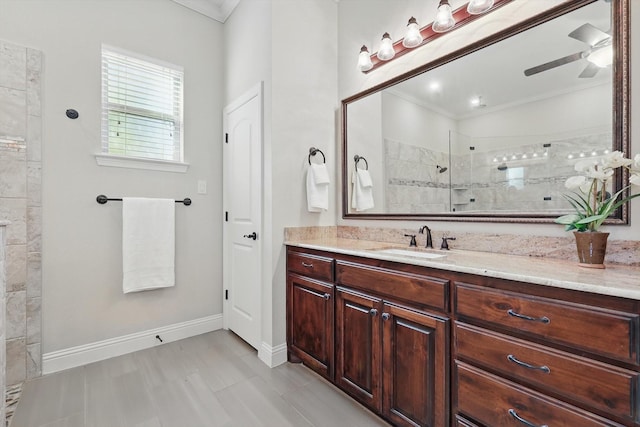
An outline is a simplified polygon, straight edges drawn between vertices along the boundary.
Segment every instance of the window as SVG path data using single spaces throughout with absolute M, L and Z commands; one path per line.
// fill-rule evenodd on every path
M 183 162 L 183 69 L 179 67 L 118 49 L 102 45 L 102 152 L 109 155 L 161 161 Z

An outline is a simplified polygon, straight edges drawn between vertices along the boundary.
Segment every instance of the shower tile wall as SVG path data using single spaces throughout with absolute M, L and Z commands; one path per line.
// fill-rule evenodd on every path
M 385 140 L 387 173 L 385 199 L 390 213 L 428 213 L 449 211 L 449 199 L 452 211 L 550 211 L 559 212 L 570 207 L 562 196 L 566 191 L 564 183 L 568 177 L 575 175 L 574 165 L 580 158 L 592 156 L 594 152 L 599 155 L 612 146 L 612 135 L 608 133 L 559 138 L 548 138 L 543 142 L 498 149 L 483 150 L 477 143 L 468 154 L 451 155 L 450 170 L 442 174 L 438 173 L 436 165 L 449 165 L 449 154 L 393 141 Z M 449 195 L 449 171 L 451 182 L 451 194 Z
M 425 148 L 385 139 L 385 194 L 386 212 L 393 213 L 428 213 L 448 211 L 449 207 L 449 172 L 439 173 L 437 166 L 448 167 L 449 163 L 448 153 L 433 151 Z
M 0 41 L 0 165 L 0 218 L 11 222 L 6 231 L 6 280 L 7 284 L 6 303 L 6 348 L 7 352 L 6 385 L 10 386 L 41 375 L 41 157 L 41 83 L 42 55 L 39 51 L 6 42 Z

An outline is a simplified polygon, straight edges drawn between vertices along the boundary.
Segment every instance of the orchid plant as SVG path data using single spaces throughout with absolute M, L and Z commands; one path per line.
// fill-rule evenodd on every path
M 569 177 L 564 186 L 574 193 L 565 196 L 576 212 L 571 214 L 561 216 L 554 221 L 565 226 L 566 231 L 587 231 L 596 232 L 609 215 L 624 203 L 640 195 L 640 193 L 630 195 L 618 200 L 631 186 L 640 186 L 640 154 L 636 155 L 634 159 L 625 158 L 623 153 L 618 150 L 600 157 L 585 159 L 577 162 L 574 169 L 582 175 Z M 606 190 L 608 181 L 613 177 L 615 168 L 626 168 L 630 172 L 629 180 L 630 184 L 626 186 L 611 196 Z

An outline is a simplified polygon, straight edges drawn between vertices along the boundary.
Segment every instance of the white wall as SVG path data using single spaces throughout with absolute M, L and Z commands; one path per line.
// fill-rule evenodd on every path
M 337 161 L 338 132 L 337 51 L 337 4 L 330 0 L 273 0 L 272 27 L 273 70 L 272 134 L 273 208 L 273 274 L 272 278 L 273 324 L 272 343 L 277 344 L 285 343 L 285 267 L 284 228 L 294 226 L 335 225 L 339 194 L 337 181 L 340 167 Z M 319 148 L 324 152 L 331 177 L 329 211 L 321 213 L 307 213 L 305 182 L 308 152 L 311 146 Z
M 362 44 L 366 44 L 372 52 L 377 50 L 382 33 L 388 30 L 395 41 L 400 38 L 409 16 L 414 15 L 422 25 L 433 20 L 436 8 L 426 8 L 422 0 L 352 0 L 339 2 L 339 47 L 338 58 L 339 98 L 343 99 L 402 74 L 473 42 L 564 2 L 564 0 L 517 1 L 504 6 L 487 17 L 469 24 L 399 58 L 368 74 L 361 73 L 356 69 L 357 55 Z M 531 235 L 566 236 L 563 227 L 553 224 L 492 224 L 488 227 L 492 232 Z M 606 227 L 611 233 L 610 239 L 640 239 L 640 200 L 636 199 L 631 202 L 631 226 Z M 640 67 L 636 66 L 640 59 L 640 26 L 633 23 L 640 23 L 640 9 L 631 7 L 631 78 L 640 81 Z M 487 232 L 487 223 L 429 221 L 431 229 L 456 232 Z M 338 208 L 338 225 L 355 225 L 389 227 L 416 227 L 424 222 L 347 220 L 341 219 L 342 211 Z M 631 84 L 631 106 L 640 102 L 640 87 Z M 632 154 L 640 152 L 638 144 L 633 144 L 634 136 L 639 130 L 631 128 Z M 640 121 L 640 111 L 632 108 L 630 124 Z M 462 1 L 451 1 L 454 10 Z
M 43 353 L 221 313 L 221 112 L 223 96 L 222 59 L 215 48 L 222 36 L 222 25 L 168 0 L 1 0 L 0 38 L 39 49 L 44 53 L 43 101 Z M 100 151 L 100 54 L 101 42 L 184 66 L 185 73 L 185 161 L 192 164 L 186 174 L 168 173 L 96 166 L 93 154 Z M 121 256 L 121 205 L 115 201 L 101 206 L 94 201 L 98 193 L 113 196 L 136 196 L 177 198 L 192 197 L 191 207 L 176 205 L 176 284 L 175 288 L 123 295 Z M 208 195 L 196 195 L 198 179 L 208 181 Z M 67 108 L 76 108 L 81 116 L 76 120 L 67 119 L 64 113 Z
M 334 225 L 337 199 L 336 184 L 339 167 L 336 163 L 336 153 L 338 125 L 337 120 L 337 7 L 334 2 L 325 0 L 242 0 L 225 25 L 226 104 L 260 81 L 264 82 L 265 101 L 264 112 L 264 188 L 265 194 L 264 213 L 263 252 L 265 257 L 262 312 L 262 340 L 265 345 L 274 347 L 285 343 L 285 283 L 285 269 L 284 228 L 292 226 Z M 330 188 L 330 209 L 326 213 L 307 213 L 305 182 L 308 151 L 312 145 L 324 151 L 332 181 Z

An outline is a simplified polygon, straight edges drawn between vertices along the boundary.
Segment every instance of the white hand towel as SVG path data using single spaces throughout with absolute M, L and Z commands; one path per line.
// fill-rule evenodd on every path
M 123 198 L 123 292 L 125 293 L 175 286 L 175 201 L 170 199 Z
M 328 210 L 329 204 L 329 175 L 325 164 L 311 164 L 308 169 L 306 183 L 308 211 L 311 212 L 319 212 Z
M 353 188 L 352 193 L 352 208 L 358 211 L 362 211 L 374 208 L 374 203 L 372 187 L 372 181 L 369 172 L 366 170 L 357 169 L 353 172 L 352 179 Z

